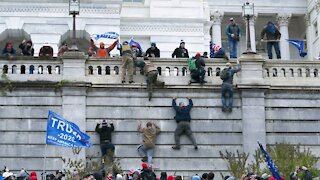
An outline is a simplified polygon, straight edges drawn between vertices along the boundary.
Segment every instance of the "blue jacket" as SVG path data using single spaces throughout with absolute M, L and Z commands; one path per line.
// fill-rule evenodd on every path
M 176 116 L 174 117 L 177 122 L 183 121 L 187 121 L 189 122 L 191 120 L 190 111 L 193 106 L 193 103 L 191 99 L 189 99 L 189 105 L 187 106 L 185 106 L 181 108 L 180 107 L 176 105 L 176 101 L 173 99 L 172 103 L 172 107 L 174 108 L 176 112 Z
M 240 32 L 240 28 L 238 24 L 235 24 L 234 26 L 230 24 L 226 27 L 226 30 L 225 30 L 227 37 L 228 35 L 228 40 L 239 41 Z M 234 34 L 235 36 L 233 39 L 231 36 L 231 34 Z

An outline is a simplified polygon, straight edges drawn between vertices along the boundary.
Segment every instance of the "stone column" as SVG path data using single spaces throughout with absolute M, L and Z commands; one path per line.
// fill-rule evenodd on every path
M 204 25 L 204 52 L 208 52 L 208 57 L 210 54 L 210 43 L 211 39 L 210 34 L 210 28 L 212 27 L 212 23 L 211 21 L 207 21 Z
M 263 65 L 265 60 L 259 55 L 242 55 L 240 58 L 241 68 L 240 77 L 240 81 L 237 85 L 237 87 L 241 92 L 242 111 L 243 143 L 243 151 L 250 154 L 248 161 L 249 163 L 254 159 L 253 155 L 258 147 L 257 141 L 260 141 L 264 146 L 266 143 L 266 134 L 265 111 L 265 96 L 264 92 L 269 87 L 264 83 L 263 72 Z
M 291 17 L 291 14 L 278 14 L 277 19 L 280 27 L 280 31 L 281 35 L 280 44 L 281 58 L 284 60 L 290 60 L 290 55 L 289 42 L 286 40 L 289 39 L 288 25 Z
M 72 122 L 78 125 L 78 126 L 82 132 L 86 132 L 86 92 L 87 88 L 90 84 L 85 82 L 85 62 L 86 60 L 83 52 L 66 52 L 63 56 L 63 76 L 62 91 L 62 113 L 63 117 Z M 62 157 L 66 159 L 80 160 L 81 159 L 85 160 L 86 158 L 85 152 L 85 148 L 83 148 L 78 155 L 75 155 L 72 149 L 68 148 L 63 151 Z
M 251 50 L 254 52 L 256 52 L 256 44 L 255 29 L 255 21 L 257 17 L 257 15 L 254 16 L 249 20 L 250 32 Z
M 305 16 L 306 33 L 307 45 L 308 50 L 307 48 L 308 59 L 310 60 L 314 60 L 314 57 L 318 55 L 314 55 L 312 49 L 313 42 L 311 41 L 313 41 L 312 36 L 312 29 L 310 19 L 310 15 L 308 12 Z
M 222 45 L 221 40 L 221 22 L 223 17 L 223 13 L 217 10 L 211 13 L 211 20 L 213 24 L 212 27 L 212 42 L 221 46 Z

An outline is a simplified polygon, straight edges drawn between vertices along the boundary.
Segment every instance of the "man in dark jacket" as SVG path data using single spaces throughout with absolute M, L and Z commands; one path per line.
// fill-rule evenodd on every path
M 43 46 L 41 48 L 39 53 L 39 57 L 42 57 L 49 58 L 53 57 L 53 49 L 48 42 L 45 42 Z
M 204 68 L 205 66 L 205 62 L 203 58 L 201 57 L 200 53 L 197 53 L 195 57 L 196 61 L 195 60 L 196 67 L 197 69 L 193 71 L 191 71 L 191 78 L 192 78 L 191 82 L 196 81 L 194 82 L 199 83 L 202 84 L 207 82 L 205 80 L 204 82 L 205 74 L 206 72 Z
M 182 40 L 181 39 L 180 45 L 179 47 L 175 49 L 172 55 L 172 58 L 176 57 L 177 58 L 189 58 L 188 50 L 185 48 L 185 42 Z
M 2 56 L 6 57 L 11 58 L 16 55 L 16 51 L 13 47 L 12 43 L 6 43 L 5 47 L 2 51 Z
M 228 37 L 229 48 L 230 54 L 230 58 L 237 58 L 237 50 L 238 42 L 240 38 L 240 28 L 238 24 L 236 24 L 234 19 L 232 18 L 229 19 L 230 22 L 226 29 L 226 34 Z
M 160 50 L 156 47 L 156 43 L 151 43 L 151 47 L 147 49 L 146 54 L 147 57 L 160 57 Z
M 281 55 L 279 45 L 279 41 L 281 37 L 281 34 L 277 27 L 270 21 L 269 21 L 265 27 L 263 29 L 261 33 L 261 39 L 263 42 L 264 36 L 265 35 L 266 35 L 267 41 L 267 45 L 268 57 L 269 59 L 273 59 L 272 51 L 272 47 L 273 45 L 277 56 L 277 59 L 281 59 Z
M 226 63 L 226 67 L 227 66 L 225 69 L 228 75 L 226 78 L 222 78 L 222 74 L 225 74 L 222 72 L 221 71 L 220 76 L 223 81 L 221 89 L 221 98 L 223 106 L 222 111 L 224 112 L 229 111 L 227 112 L 232 112 L 233 102 L 233 75 L 241 70 L 240 64 L 238 59 L 237 61 L 237 67 L 233 68 L 232 67 L 230 63 Z
M 33 56 L 34 54 L 34 48 L 32 48 L 32 41 L 30 40 L 23 40 L 21 44 L 19 46 L 20 50 L 21 49 L 23 57 L 24 56 Z
M 100 136 L 100 144 L 102 156 L 109 155 L 109 152 L 112 158 L 115 148 L 113 144 L 112 143 L 112 139 L 111 134 L 114 130 L 114 126 L 111 120 L 110 122 L 109 122 L 105 120 L 101 121 L 103 122 L 97 123 L 95 130 Z
M 173 146 L 171 147 L 175 150 L 179 150 L 180 148 L 180 137 L 182 134 L 186 134 L 192 142 L 196 150 L 198 149 L 197 144 L 192 132 L 190 125 L 191 118 L 190 113 L 191 108 L 193 107 L 193 103 L 191 99 L 190 98 L 186 98 L 189 100 L 189 105 L 187 106 L 185 106 L 183 102 L 180 102 L 178 107 L 176 104 L 176 97 L 173 97 L 172 104 L 172 106 L 176 112 L 176 114 L 175 119 L 178 124 L 176 129 L 175 132 L 175 146 Z

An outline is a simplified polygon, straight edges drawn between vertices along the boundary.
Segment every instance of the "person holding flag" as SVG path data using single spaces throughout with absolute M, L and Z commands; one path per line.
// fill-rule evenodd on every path
M 270 21 L 269 21 L 265 27 L 263 29 L 261 33 L 261 40 L 263 43 L 264 39 L 264 35 L 266 35 L 267 41 L 266 39 L 267 45 L 268 57 L 269 59 L 273 59 L 272 51 L 272 47 L 273 45 L 276 53 L 277 59 L 281 59 L 281 55 L 279 45 L 279 41 L 281 37 L 281 34 L 277 27 Z
M 118 39 L 112 43 L 109 47 L 105 48 L 105 44 L 106 43 L 102 42 L 99 43 L 100 47 L 98 48 L 95 44 L 93 40 L 91 38 L 91 45 L 89 49 L 89 52 L 91 49 L 91 51 L 96 49 L 96 57 L 99 58 L 109 58 L 110 56 L 110 51 L 112 51 L 114 49 L 118 42 Z

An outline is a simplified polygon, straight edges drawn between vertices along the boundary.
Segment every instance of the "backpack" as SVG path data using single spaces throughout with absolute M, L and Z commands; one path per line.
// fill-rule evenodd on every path
M 221 80 L 227 80 L 230 76 L 230 72 L 229 68 L 225 68 L 220 72 L 220 76 Z
M 186 61 L 188 61 L 188 66 L 190 71 L 192 71 L 197 70 L 196 63 L 195 64 L 196 60 L 197 59 L 191 58 L 190 58 Z

